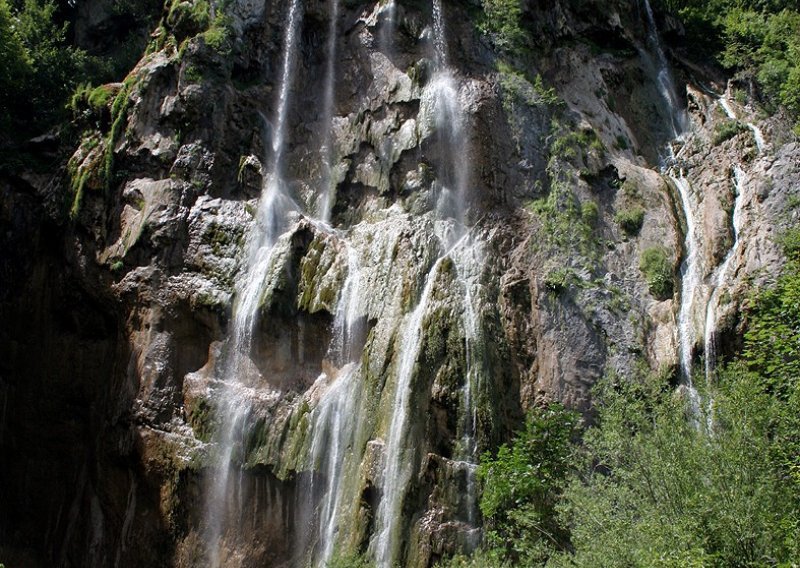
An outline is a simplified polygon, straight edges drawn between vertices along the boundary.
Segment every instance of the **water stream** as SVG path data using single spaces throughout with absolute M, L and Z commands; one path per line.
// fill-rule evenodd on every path
M 330 221 L 331 211 L 335 197 L 335 181 L 333 173 L 334 152 L 333 143 L 333 122 L 335 95 L 337 56 L 337 40 L 338 36 L 337 29 L 339 10 L 339 0 L 331 0 L 329 28 L 328 33 L 325 84 L 323 100 L 323 118 L 322 122 L 323 134 L 321 149 L 323 163 L 322 190 L 317 215 L 319 219 L 326 222 Z
M 326 383 L 326 390 L 311 416 L 311 456 L 315 469 L 321 472 L 324 484 L 317 508 L 318 539 L 315 565 L 325 567 L 332 559 L 338 528 L 337 514 L 343 499 L 344 488 L 342 480 L 346 466 L 345 461 L 354 443 L 361 394 L 360 367 L 357 361 L 361 354 L 357 350 L 363 330 L 363 319 L 361 313 L 362 292 L 360 264 L 356 250 L 345 242 L 347 249 L 348 271 L 337 306 L 333 327 L 333 336 L 327 357 L 331 368 L 322 374 L 318 380 Z
M 688 122 L 686 114 L 682 109 L 671 72 L 662 46 L 654 16 L 649 0 L 644 0 L 645 11 L 648 22 L 648 45 L 650 49 L 648 53 L 655 53 L 656 81 L 662 96 L 667 104 L 670 111 L 670 116 L 673 138 L 679 138 L 687 130 Z
M 254 327 L 256 323 L 260 299 L 271 262 L 273 249 L 278 236 L 283 232 L 289 213 L 298 209 L 286 190 L 282 171 L 289 97 L 296 53 L 297 33 L 301 9 L 299 0 L 292 0 L 287 15 L 283 49 L 283 58 L 275 117 L 272 131 L 270 168 L 265 176 L 254 225 L 248 237 L 246 266 L 236 284 L 237 296 L 233 314 L 232 329 L 223 358 L 221 375 L 224 382 L 218 397 L 217 415 L 220 425 L 217 442 L 219 467 L 213 473 L 206 495 L 206 541 L 208 548 L 208 563 L 213 567 L 220 566 L 224 556 L 224 533 L 232 499 L 238 490 L 235 483 L 231 483 L 232 459 L 243 424 L 250 412 L 255 393 L 247 384 L 247 378 L 258 374 L 250 360 Z

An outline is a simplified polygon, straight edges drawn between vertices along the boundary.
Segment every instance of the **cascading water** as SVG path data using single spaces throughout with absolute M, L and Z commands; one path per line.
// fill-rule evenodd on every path
M 668 173 L 679 193 L 686 220 L 686 231 L 684 244 L 685 256 L 681 266 L 681 300 L 678 321 L 678 330 L 680 342 L 680 355 L 681 369 L 688 387 L 692 392 L 692 368 L 693 352 L 696 341 L 696 329 L 694 317 L 702 283 L 702 276 L 699 239 L 696 230 L 696 222 L 695 213 L 699 207 L 691 186 L 681 170 Z
M 679 194 L 686 223 L 686 231 L 684 243 L 684 257 L 681 267 L 681 295 L 678 322 L 678 333 L 680 349 L 680 367 L 694 416 L 698 416 L 700 411 L 699 397 L 692 380 L 692 367 L 694 347 L 697 340 L 695 317 L 702 290 L 702 242 L 696 230 L 700 216 L 700 203 L 683 171 L 679 164 L 680 152 L 676 155 L 670 143 L 664 171 L 671 179 Z M 651 51 L 656 54 L 657 72 L 657 81 L 661 95 L 667 105 L 674 138 L 681 142 L 688 125 L 688 121 L 685 112 L 680 108 L 674 82 L 662 47 L 651 6 L 648 0 L 643 0 L 648 23 L 648 41 Z
M 332 557 L 338 528 L 337 515 L 343 495 L 342 478 L 345 468 L 345 459 L 353 443 L 361 391 L 357 359 L 360 355 L 355 348 L 359 343 L 362 332 L 361 301 L 361 267 L 356 251 L 347 244 L 348 258 L 348 272 L 337 307 L 334 323 L 334 333 L 328 355 L 333 376 L 323 373 L 318 380 L 327 383 L 327 389 L 312 414 L 311 447 L 311 457 L 315 468 L 322 472 L 325 483 L 318 507 L 318 539 L 315 565 L 327 566 Z
M 337 28 L 339 9 L 339 0 L 331 0 L 329 28 L 328 33 L 326 69 L 323 109 L 323 116 L 322 127 L 324 131 L 321 148 L 323 173 L 322 180 L 322 193 L 317 213 L 319 219 L 326 222 L 330 220 L 331 210 L 335 196 L 335 182 L 333 169 L 334 153 L 332 133 L 335 96 L 337 40 Z
M 435 72 L 427 91 L 444 157 L 438 173 L 436 207 L 437 217 L 453 222 L 439 239 L 447 252 L 436 260 L 427 275 L 420 299 L 403 328 L 396 385 L 392 407 L 393 411 L 384 446 L 384 463 L 382 479 L 382 498 L 378 512 L 378 531 L 372 543 L 375 560 L 382 567 L 393 566 L 397 559 L 402 505 L 412 473 L 411 467 L 414 462 L 409 453 L 408 436 L 412 378 L 422 339 L 422 324 L 439 270 L 444 260 L 450 256 L 455 266 L 457 277 L 466 294 L 463 323 L 467 345 L 466 373 L 464 391 L 464 456 L 470 494 L 467 498 L 468 521 L 474 523 L 477 509 L 474 484 L 475 428 L 473 401 L 480 366 L 473 364 L 474 354 L 472 348 L 477 341 L 479 325 L 475 307 L 478 295 L 473 286 L 473 273 L 479 273 L 482 258 L 466 229 L 466 205 L 469 180 L 468 149 L 466 139 L 464 114 L 458 99 L 458 87 L 449 65 L 443 13 L 441 0 L 434 0 L 432 4 Z M 473 254 L 458 254 L 468 247 Z
M 756 124 L 748 122 L 747 126 L 753 134 L 757 149 L 759 154 L 763 154 L 766 148 L 766 141 L 762 131 Z M 720 105 L 728 117 L 733 120 L 738 120 L 737 115 L 729 101 L 724 95 L 718 99 Z
M 714 286 L 708 302 L 706 315 L 704 344 L 706 381 L 709 382 L 716 363 L 716 344 L 717 310 L 720 301 L 719 294 L 720 290 L 728 280 L 731 263 L 735 258 L 741 246 L 740 235 L 742 227 L 742 220 L 744 180 L 744 173 L 740 166 L 735 166 L 733 172 L 735 191 L 736 192 L 732 219 L 733 243 L 722 264 L 718 267 Z
M 670 111 L 671 126 L 674 138 L 679 138 L 685 131 L 687 127 L 687 119 L 685 113 L 680 109 L 679 100 L 672 76 L 659 36 L 652 9 L 648 0 L 643 0 L 648 23 L 648 42 L 650 49 L 650 53 L 655 53 L 656 59 L 656 77 L 658 86 L 662 96 L 667 104 Z
M 208 488 L 206 508 L 206 534 L 208 549 L 208 561 L 211 566 L 219 566 L 223 558 L 223 542 L 225 527 L 234 491 L 230 478 L 234 449 L 244 421 L 249 414 L 254 394 L 247 384 L 247 379 L 257 373 L 250 359 L 253 335 L 261 295 L 272 258 L 272 251 L 290 213 L 298 209 L 286 191 L 282 170 L 289 96 L 294 69 L 297 31 L 301 9 L 299 0 L 292 0 L 287 15 L 287 23 L 283 47 L 283 58 L 275 119 L 270 146 L 272 153 L 269 171 L 265 176 L 254 225 L 249 236 L 245 268 L 236 283 L 237 295 L 232 324 L 232 332 L 227 342 L 222 367 L 223 384 L 218 397 L 217 415 L 220 426 L 218 439 L 219 465 Z
M 392 50 L 392 40 L 396 26 L 397 10 L 396 0 L 389 0 L 381 7 L 382 22 L 379 34 L 379 42 L 381 50 L 388 55 Z

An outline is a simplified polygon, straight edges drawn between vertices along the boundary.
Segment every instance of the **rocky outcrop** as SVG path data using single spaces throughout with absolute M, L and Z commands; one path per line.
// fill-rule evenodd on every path
M 591 387 L 603 375 L 629 376 L 638 365 L 678 374 L 677 322 L 686 221 L 676 189 L 658 165 L 671 132 L 647 52 L 645 23 L 637 2 L 525 2 L 523 25 L 534 43 L 525 55 L 504 53 L 474 27 L 478 3 L 445 2 L 447 34 L 469 155 L 459 157 L 471 180 L 465 208 L 471 246 L 447 248 L 457 223 L 436 213 L 443 182 L 452 177 L 438 117 L 430 8 L 412 3 L 398 5 L 394 28 L 375 2 L 344 2 L 340 12 L 330 171 L 325 166 L 323 94 L 329 2 L 305 1 L 295 73 L 290 92 L 285 177 L 297 209 L 274 249 L 263 293 L 248 371 L 235 392 L 248 409 L 232 455 L 239 480 L 227 515 L 238 520 L 221 534 L 224 566 L 301 565 L 319 547 L 316 508 L 328 480 L 313 441 L 327 428 L 323 411 L 338 382 L 349 380 L 352 427 L 341 466 L 336 542 L 340 555 L 373 553 L 395 398 L 404 354 L 410 350 L 410 421 L 402 446 L 409 473 L 395 535 L 405 564 L 423 566 L 473 545 L 480 530 L 471 460 L 507 439 L 529 408 L 556 399 L 591 416 Z M 205 494 L 218 466 L 219 407 L 226 390 L 222 368 L 259 196 L 268 174 L 286 5 L 238 0 L 226 7 L 224 32 L 186 20 L 202 2 L 166 10 L 149 50 L 117 90 L 104 130 L 87 132 L 67 168 L 56 176 L 2 180 L 3 271 L 2 304 L 4 354 L 0 379 L 0 450 L 2 505 L 0 552 L 26 565 L 204 565 Z M 692 129 L 678 157 L 701 206 L 704 298 L 716 297 L 720 352 L 734 336 L 750 280 L 765 281 L 782 263 L 774 236 L 797 219 L 798 147 L 780 117 L 760 121 L 747 105 L 735 105 L 744 127 L 726 141 L 715 135 L 728 120 L 713 95 L 696 88 L 685 74 Z M 349 276 L 356 275 L 358 333 L 351 339 L 352 360 L 335 356 L 336 319 Z M 640 266 L 646 250 L 662 249 L 670 293 L 655 292 Z M 733 243 L 733 207 L 739 195 L 742 224 L 723 285 L 714 284 Z M 326 182 L 336 187 L 330 224 L 313 218 Z M 418 307 L 421 334 L 412 346 L 409 324 Z M 767 145 L 759 149 L 747 121 L 763 130 Z M 699 309 L 693 320 L 701 339 L 707 311 Z

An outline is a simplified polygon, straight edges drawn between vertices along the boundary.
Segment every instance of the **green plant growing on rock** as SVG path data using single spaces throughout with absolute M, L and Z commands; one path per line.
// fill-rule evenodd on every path
M 510 444 L 503 444 L 494 455 L 487 453 L 483 454 L 477 473 L 483 488 L 480 501 L 480 508 L 488 527 L 487 542 L 507 560 L 517 565 L 531 566 L 545 561 L 552 552 L 566 546 L 567 534 L 556 515 L 556 508 L 565 485 L 572 455 L 572 441 L 576 434 L 579 422 L 577 414 L 567 410 L 559 404 L 553 403 L 546 407 L 532 410 L 528 415 L 523 429 L 517 433 Z
M 508 53 L 520 54 L 530 42 L 527 32 L 521 26 L 522 6 L 522 0 L 481 0 L 485 16 L 479 25 L 479 29 L 490 37 L 497 48 Z
M 747 130 L 747 126 L 738 120 L 730 120 L 717 124 L 715 127 L 712 142 L 715 146 L 735 137 L 740 133 Z
M 644 250 L 641 255 L 639 267 L 645 277 L 650 292 L 656 299 L 665 300 L 672 297 L 674 290 L 674 277 L 672 265 L 667 249 L 662 246 L 654 246 Z
M 635 206 L 629 209 L 624 209 L 617 212 L 615 216 L 615 220 L 626 235 L 631 236 L 638 235 L 643 225 L 645 213 L 644 208 L 637 206 Z

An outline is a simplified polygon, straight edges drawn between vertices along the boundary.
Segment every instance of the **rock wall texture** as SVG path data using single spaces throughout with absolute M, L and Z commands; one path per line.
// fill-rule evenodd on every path
M 444 1 L 446 33 L 469 153 L 456 162 L 470 173 L 465 211 L 475 247 L 444 257 L 441 234 L 449 228 L 435 213 L 437 193 L 452 175 L 435 115 L 431 6 L 424 2 L 399 2 L 393 26 L 375 2 L 343 1 L 339 11 L 331 173 L 336 192 L 330 227 L 312 218 L 327 177 L 323 103 L 330 2 L 307 0 L 304 4 L 296 69 L 290 91 L 285 176 L 299 210 L 278 242 L 259 310 L 248 388 L 249 413 L 236 448 L 236 519 L 224 531 L 224 566 L 302 566 L 315 546 L 314 498 L 325 480 L 311 445 L 327 392 L 347 373 L 353 373 L 353 427 L 342 469 L 337 548 L 343 555 L 373 551 L 387 441 L 408 322 L 433 277 L 413 369 L 404 458 L 410 473 L 396 530 L 397 560 L 420 567 L 469 546 L 481 523 L 470 515 L 464 412 L 468 375 L 474 371 L 475 456 L 507 439 L 529 408 L 556 399 L 591 416 L 591 386 L 603 375 L 629 376 L 642 364 L 680 377 L 678 327 L 687 218 L 675 182 L 658 167 L 673 134 L 648 51 L 648 23 L 637 0 L 525 2 L 521 21 L 531 43 L 523 53 L 505 55 L 480 28 L 480 3 Z M 267 167 L 288 2 L 236 0 L 225 8 L 231 36 L 223 41 L 188 24 L 167 7 L 146 55 L 115 90 L 118 96 L 96 128 L 87 128 L 72 156 L 51 175 L 21 173 L 0 181 L 0 320 L 0 549 L 8 566 L 203 566 L 204 491 L 215 464 L 221 354 L 229 334 L 245 248 Z M 712 71 L 674 57 L 676 81 L 692 127 L 677 147 L 677 162 L 695 195 L 702 245 L 702 286 L 693 319 L 696 334 L 695 361 L 701 363 L 708 298 L 718 297 L 716 347 L 721 357 L 734 349 L 748 290 L 777 272 L 783 260 L 773 238 L 799 216 L 800 149 L 782 117 L 760 118 L 751 107 L 737 103 Z M 333 326 L 353 259 L 360 265 L 358 317 L 362 324 L 352 368 L 330 357 Z M 656 247 L 664 251 L 670 292 L 656 292 L 639 265 L 643 253 Z M 757 127 L 766 140 L 762 147 L 748 126 L 722 142 L 715 133 L 731 120 L 718 100 L 729 100 L 737 120 Z M 97 37 L 98 30 L 90 12 L 79 28 L 83 38 Z M 731 260 L 720 285 L 717 275 L 730 250 Z

